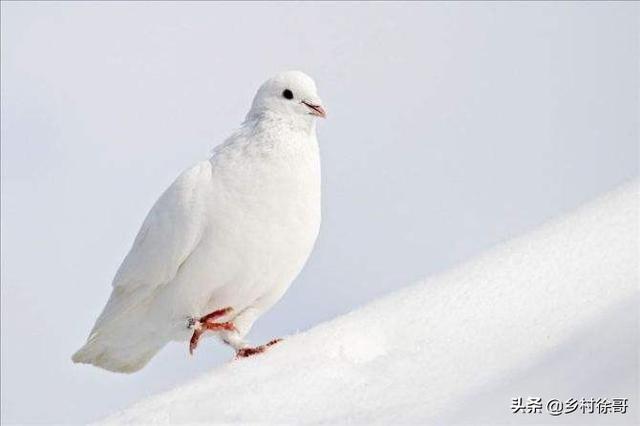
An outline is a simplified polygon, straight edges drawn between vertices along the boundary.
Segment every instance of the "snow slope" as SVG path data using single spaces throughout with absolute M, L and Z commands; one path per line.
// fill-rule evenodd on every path
M 348 314 L 291 337 L 262 356 L 227 363 L 200 378 L 174 390 L 143 401 L 107 419 L 105 423 L 251 422 L 282 423 L 400 423 L 515 422 L 632 423 L 637 421 L 638 357 L 639 232 L 638 225 L 639 186 L 636 180 L 579 209 L 524 236 L 501 245 L 459 267 L 392 294 Z M 510 409 L 511 397 L 539 396 L 545 398 L 630 397 L 630 412 L 625 415 L 592 415 L 576 413 L 558 417 L 541 414 L 512 415 Z

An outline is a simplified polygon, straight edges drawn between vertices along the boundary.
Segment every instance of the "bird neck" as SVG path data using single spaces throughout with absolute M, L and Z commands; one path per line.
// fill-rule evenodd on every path
M 305 136 L 311 136 L 315 134 L 316 128 L 316 121 L 311 115 L 307 116 L 303 116 L 286 114 L 281 114 L 266 111 L 248 115 L 242 126 L 250 130 L 254 133 L 260 133 L 283 132 L 293 133 Z

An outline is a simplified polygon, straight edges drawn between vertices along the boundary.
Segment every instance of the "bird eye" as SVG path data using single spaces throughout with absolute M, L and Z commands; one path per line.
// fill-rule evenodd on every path
M 291 90 L 287 89 L 285 89 L 282 94 L 283 97 L 287 99 L 293 99 L 293 94 Z

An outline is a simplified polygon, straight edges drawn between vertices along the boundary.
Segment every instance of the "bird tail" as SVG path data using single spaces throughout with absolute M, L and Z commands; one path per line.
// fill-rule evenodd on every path
M 95 324 L 86 343 L 71 357 L 74 363 L 90 364 L 113 372 L 132 373 L 142 369 L 159 350 L 168 342 L 162 339 L 156 334 L 153 326 L 146 319 L 147 312 L 146 308 L 149 295 L 148 292 L 126 293 L 116 288 L 112 293 L 108 302 Z
M 79 349 L 72 357 L 72 362 L 77 363 L 90 364 L 104 369 L 109 371 L 121 373 L 133 373 L 143 368 L 150 360 L 164 345 L 159 343 L 153 344 L 148 343 L 132 345 L 115 345 L 113 339 L 101 338 L 99 334 L 92 334 L 84 346 Z

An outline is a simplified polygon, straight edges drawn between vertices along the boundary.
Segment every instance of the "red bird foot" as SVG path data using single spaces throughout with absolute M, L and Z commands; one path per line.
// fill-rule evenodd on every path
M 271 341 L 263 345 L 255 347 L 250 347 L 238 349 L 236 353 L 236 358 L 244 358 L 264 352 L 269 347 L 283 340 L 283 339 L 279 338 Z
M 200 337 L 206 330 L 217 331 L 225 330 L 232 331 L 236 331 L 234 324 L 231 322 L 216 323 L 215 319 L 222 317 L 233 311 L 232 307 L 227 307 L 210 313 L 204 316 L 199 319 L 189 318 L 188 323 L 188 329 L 194 328 L 194 332 L 190 341 L 189 350 L 191 355 L 196 348 Z

